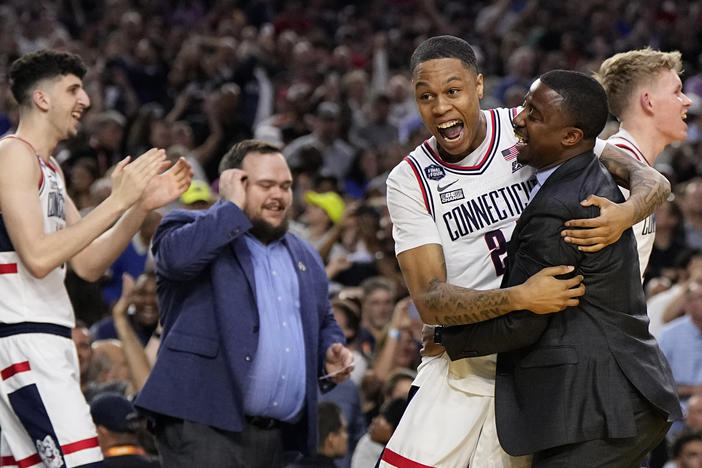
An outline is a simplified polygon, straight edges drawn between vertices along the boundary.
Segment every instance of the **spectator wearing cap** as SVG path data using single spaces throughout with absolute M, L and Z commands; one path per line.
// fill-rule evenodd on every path
M 339 180 L 344 180 L 352 163 L 355 152 L 352 146 L 342 140 L 340 134 L 340 128 L 341 118 L 339 105 L 329 101 L 319 104 L 314 118 L 314 129 L 312 133 L 295 139 L 284 149 L 284 153 L 291 166 L 297 166 L 301 150 L 308 147 L 315 147 L 321 152 L 323 160 L 322 170 L 334 175 Z
M 180 201 L 183 207 L 183 208 L 191 210 L 201 210 L 208 209 L 213 203 L 213 196 L 209 185 L 205 182 L 201 180 L 193 180 L 187 191 L 180 196 Z
M 344 200 L 335 192 L 328 192 L 320 193 L 313 191 L 307 191 L 304 195 L 306 205 L 302 216 L 305 226 L 304 228 L 297 228 L 299 235 L 309 241 L 319 252 L 333 234 L 333 226 L 341 221 L 344 214 L 345 204 Z
M 105 468 L 156 468 L 161 466 L 157 458 L 147 455 L 145 450 L 139 442 L 139 433 L 144 431 L 144 424 L 130 401 L 125 397 L 117 393 L 107 392 L 96 395 L 90 403 L 90 409 L 93 420 L 96 425 L 99 444 L 105 458 L 104 462 Z

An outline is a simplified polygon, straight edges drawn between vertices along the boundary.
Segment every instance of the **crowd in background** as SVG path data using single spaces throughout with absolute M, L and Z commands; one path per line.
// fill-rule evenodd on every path
M 84 85 L 92 101 L 78 137 L 61 145 L 55 154 L 68 179 L 68 191 L 80 210 L 88 211 L 109 194 L 109 169 L 127 154 L 136 155 L 151 147 L 165 148 L 171 160 L 184 156 L 194 168 L 196 181 L 173 208 L 202 209 L 217 199 L 217 168 L 219 159 L 232 144 L 245 138 L 256 138 L 280 145 L 293 171 L 295 200 L 290 229 L 313 244 L 320 252 L 332 285 L 330 292 L 334 313 L 356 357 L 353 377 L 323 397 L 341 405 L 350 439 L 338 466 L 364 466 L 390 437 L 378 427 L 397 425 L 399 405 L 387 403 L 405 397 L 420 358 L 421 322 L 408 297 L 394 254 L 391 224 L 383 196 L 387 172 L 429 135 L 417 115 L 408 69 L 410 53 L 423 38 L 439 34 L 458 35 L 474 45 L 486 83 L 482 107 L 519 106 L 532 80 L 543 72 L 559 67 L 591 73 L 614 52 L 647 46 L 682 51 L 684 92 L 694 101 L 688 112 L 688 141 L 667 148 L 655 166 L 671 180 L 675 196 L 657 211 L 656 242 L 645 280 L 655 336 L 665 335 L 666 324 L 688 314 L 702 331 L 702 311 L 695 285 L 702 283 L 702 107 L 702 1 L 627 2 L 623 0 L 564 2 L 545 0 L 449 1 L 420 0 L 312 1 L 104 0 L 6 1 L 0 6 L 0 134 L 12 133 L 18 119 L 4 76 L 13 60 L 25 53 L 44 48 L 64 49 L 79 54 L 89 67 Z M 154 213 L 147 219 L 130 246 L 99 283 L 86 283 L 73 274 L 67 280 L 79 325 L 74 333 L 79 352 L 83 388 L 89 398 L 106 389 L 133 396 L 145 379 L 158 346 L 158 309 L 148 244 L 163 213 Z M 666 356 L 686 362 L 691 395 L 702 394 L 702 343 L 676 341 L 684 348 Z M 147 360 L 135 361 L 133 343 L 146 347 Z M 123 273 L 131 274 L 136 284 L 123 280 Z M 617 131 L 613 121 L 606 132 Z

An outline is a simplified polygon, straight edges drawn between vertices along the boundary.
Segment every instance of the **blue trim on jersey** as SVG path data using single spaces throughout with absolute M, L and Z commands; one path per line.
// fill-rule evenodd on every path
M 15 250 L 5 226 L 4 220 L 1 213 L 0 216 L 0 252 L 14 252 Z
M 72 332 L 71 328 L 64 326 L 50 323 L 38 322 L 21 322 L 19 323 L 12 323 L 10 324 L 0 323 L 0 338 L 21 334 L 34 333 L 39 333 L 50 334 L 63 337 L 68 339 L 72 339 Z
M 432 218 L 435 220 L 435 216 L 433 196 L 432 192 L 426 180 L 420 164 L 410 153 L 405 159 L 413 168 L 415 173 L 418 177 L 419 181 L 421 185 L 420 189 L 424 192 L 427 202 L 427 207 Z
M 37 387 L 36 384 L 30 384 L 13 392 L 8 395 L 9 402 L 18 418 L 33 442 L 37 443 L 37 441 L 44 442 L 47 437 L 51 437 L 53 444 L 53 448 L 58 451 L 62 459 L 62 464 L 59 466 L 65 467 L 64 455 L 60 444 Z

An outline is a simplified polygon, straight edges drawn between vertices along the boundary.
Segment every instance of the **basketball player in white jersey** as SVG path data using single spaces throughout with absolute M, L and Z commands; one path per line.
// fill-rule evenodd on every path
M 652 167 L 665 146 L 673 142 L 685 140 L 687 128 L 685 121 L 691 101 L 683 92 L 681 79 L 682 63 L 680 52 L 663 52 L 647 48 L 619 53 L 605 60 L 594 76 L 603 86 L 607 94 L 610 111 L 620 122 L 619 131 L 606 141 L 620 148 L 631 157 Z M 655 215 L 650 215 L 632 227 L 637 243 L 642 279 L 653 247 L 655 235 Z M 575 240 L 580 232 L 567 230 L 566 234 Z M 625 197 L 629 196 L 629 190 L 622 188 Z M 573 226 L 588 226 L 575 222 Z
M 85 67 L 78 56 L 61 52 L 41 51 L 19 58 L 10 69 L 11 90 L 19 106 L 20 118 L 16 134 L 0 141 L 0 451 L 2 466 L 89 467 L 102 466 L 102 457 L 87 404 L 80 390 L 77 356 L 71 337 L 74 315 L 63 281 L 68 261 L 79 276 L 91 281 L 97 280 L 128 244 L 149 211 L 175 199 L 186 190 L 192 177 L 189 165 L 182 159 L 170 170 L 160 174 L 167 166 L 164 150 L 151 149 L 131 163 L 129 156 L 117 164 L 112 175 L 113 190 L 110 196 L 82 219 L 72 201 L 66 194 L 64 177 L 51 152 L 60 141 L 75 136 L 82 115 L 91 103 L 82 86 Z
M 517 109 L 479 110 L 483 86 L 472 49 L 465 41 L 454 37 L 442 36 L 428 39 L 417 47 L 411 61 L 416 102 L 424 123 L 434 136 L 415 150 L 391 172 L 388 181 L 388 205 L 393 223 L 397 257 L 413 300 L 426 324 L 450 325 L 483 321 L 515 310 L 526 309 L 538 313 L 551 313 L 576 304 L 584 289 L 581 276 L 560 280 L 556 276 L 571 273 L 571 266 L 548 267 L 515 288 L 498 289 L 504 272 L 506 247 L 517 219 L 529 199 L 533 171 L 516 162 L 515 136 L 511 122 Z M 382 456 L 380 466 L 411 467 L 474 467 L 478 468 L 531 466 L 529 457 L 513 458 L 504 453 L 497 439 L 494 420 L 495 356 L 451 362 L 444 353 L 423 358 L 415 384 L 419 387 Z M 628 203 L 610 206 L 598 220 L 599 228 L 593 230 L 603 245 L 614 242 L 624 230 L 654 210 L 669 193 L 669 184 L 659 173 L 608 147 L 600 158 L 618 180 L 630 180 L 635 188 Z

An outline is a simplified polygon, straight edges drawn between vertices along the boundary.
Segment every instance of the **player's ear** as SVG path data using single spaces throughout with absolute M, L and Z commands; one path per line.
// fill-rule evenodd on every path
M 476 77 L 476 93 L 478 94 L 478 98 L 481 99 L 483 98 L 484 85 L 483 80 L 483 75 L 479 72 Z
M 644 91 L 639 96 L 639 103 L 644 112 L 649 113 L 653 113 L 653 103 L 650 95 L 648 92 Z
M 35 89 L 32 93 L 32 101 L 36 107 L 43 111 L 47 111 L 49 107 L 49 98 L 47 94 L 43 90 L 39 89 Z

